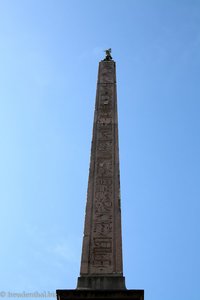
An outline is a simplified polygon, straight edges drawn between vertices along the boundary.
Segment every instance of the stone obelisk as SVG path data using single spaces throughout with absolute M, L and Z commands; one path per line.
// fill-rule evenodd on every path
M 116 65 L 111 56 L 111 49 L 107 49 L 105 60 L 102 60 L 99 64 L 95 111 L 94 116 L 93 133 L 90 162 L 87 198 L 82 253 L 80 274 L 76 290 L 57 290 L 57 296 L 59 300 L 66 299 L 76 299 L 76 295 L 80 299 L 116 299 L 129 299 L 144 300 L 144 290 L 127 290 L 125 286 L 125 279 L 123 276 L 122 251 L 121 216 L 120 191 L 119 156 L 118 137 L 117 93 L 116 86 Z
M 106 59 L 100 62 L 99 66 L 95 108 L 92 143 L 89 175 L 85 223 L 80 275 L 78 282 L 78 288 L 91 288 L 106 289 L 111 288 L 120 289 L 125 288 L 122 263 L 122 247 L 121 224 L 120 192 L 119 173 L 118 127 L 117 110 L 116 78 L 115 63 L 111 58 L 111 54 L 107 54 Z

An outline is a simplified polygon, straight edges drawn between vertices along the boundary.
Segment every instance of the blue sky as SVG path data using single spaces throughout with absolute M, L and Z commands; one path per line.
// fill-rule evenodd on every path
M 119 128 L 121 180 L 124 272 L 128 289 L 145 289 L 145 300 L 199 300 L 200 257 L 200 223 L 199 219 L 200 203 L 200 137 L 200 83 L 200 2 L 194 0 L 142 1 L 111 1 L 17 0 L 0 0 L 0 185 L 0 235 L 1 239 L 0 256 L 0 291 L 15 292 L 54 291 L 59 288 L 75 288 L 79 272 L 91 142 L 98 63 L 104 56 L 103 50 L 110 47 L 117 66 Z

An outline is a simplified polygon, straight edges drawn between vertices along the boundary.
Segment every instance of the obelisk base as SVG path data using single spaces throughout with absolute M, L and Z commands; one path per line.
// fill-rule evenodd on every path
M 116 290 L 120 289 L 121 290 L 126 289 L 125 284 L 125 277 L 121 276 L 97 276 L 92 275 L 94 276 L 82 276 L 78 277 L 77 289 L 83 289 L 102 290 Z
M 144 300 L 144 290 L 85 290 L 78 289 L 74 290 L 58 290 L 56 291 L 57 295 L 57 300 L 84 300 L 88 299 L 89 300 L 96 300 L 94 299 L 102 300 L 106 299 L 123 300 L 123 299 L 130 300 Z

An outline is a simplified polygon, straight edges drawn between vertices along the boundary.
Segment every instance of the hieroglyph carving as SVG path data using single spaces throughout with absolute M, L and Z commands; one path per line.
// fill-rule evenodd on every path
M 111 238 L 104 237 L 106 238 L 101 237 L 99 238 L 94 238 L 93 258 L 93 264 L 95 269 L 96 266 L 97 270 L 103 270 L 106 266 L 107 270 L 110 265 L 111 267 L 112 259 L 111 261 L 112 246 L 112 242 Z
M 99 141 L 104 140 L 110 140 L 112 137 L 112 127 L 110 126 L 100 126 L 98 127 L 99 129 L 98 135 Z
M 93 230 L 92 251 L 91 255 L 92 271 L 98 273 L 108 273 L 112 272 L 112 247 L 113 225 L 113 216 L 112 212 L 113 208 L 113 174 L 112 157 L 108 158 L 101 158 L 97 158 L 96 182 L 95 186 L 96 186 L 94 197 L 94 223 Z M 111 152 L 112 148 L 112 140 L 108 141 L 102 141 L 97 145 L 99 146 L 98 151 L 106 151 Z
M 112 176 L 112 163 L 111 159 L 103 158 L 98 158 L 97 161 L 97 176 L 103 177 L 107 177 Z
M 94 273 L 101 273 L 108 274 L 113 272 L 113 249 L 112 245 L 113 241 L 113 186 L 114 182 L 113 159 L 114 144 L 113 146 L 114 136 L 113 128 L 114 120 L 114 115 L 113 111 L 114 105 L 113 101 L 114 87 L 112 86 L 114 75 L 113 64 L 105 63 L 101 71 L 100 79 L 101 85 L 99 85 L 99 91 L 96 115 L 97 124 L 96 131 L 96 136 L 97 138 L 96 143 L 95 180 L 95 188 L 93 196 L 93 225 L 92 229 L 91 252 L 90 260 L 91 264 L 91 271 Z
M 112 140 L 108 140 L 104 141 L 98 141 L 97 150 L 101 152 L 109 154 L 108 152 L 112 151 Z
M 102 70 L 101 71 L 101 79 L 100 77 L 101 82 L 109 83 L 113 83 L 114 79 L 113 81 L 114 77 L 113 79 L 113 64 L 108 62 L 109 63 L 105 63 Z

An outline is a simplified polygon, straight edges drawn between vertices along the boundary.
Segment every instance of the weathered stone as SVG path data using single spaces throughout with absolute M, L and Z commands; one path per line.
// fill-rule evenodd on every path
M 111 49 L 109 49 L 105 60 L 99 63 L 99 67 L 93 130 L 92 146 L 91 151 L 86 210 L 81 262 L 80 277 L 78 277 L 77 290 L 57 290 L 57 300 L 84 299 L 97 299 L 101 300 L 106 299 L 127 299 L 144 300 L 144 290 L 127 290 L 125 286 L 125 279 L 123 276 L 122 253 L 121 218 L 120 195 L 118 134 L 117 100 L 116 83 L 116 72 L 115 63 L 109 55 Z
M 117 100 L 116 93 L 116 82 L 115 61 L 101 61 L 99 67 L 95 110 L 93 132 L 89 178 L 85 222 L 80 277 L 78 281 L 78 288 L 82 287 L 84 281 L 84 288 L 89 282 L 89 277 L 93 278 L 94 283 L 91 288 L 99 287 L 96 280 L 99 274 L 100 281 L 106 284 L 101 284 L 101 288 L 125 288 L 125 283 L 123 275 L 122 256 L 121 218 L 120 204 L 119 167 L 118 140 Z M 102 274 L 106 278 L 113 277 L 108 280 L 102 280 Z

